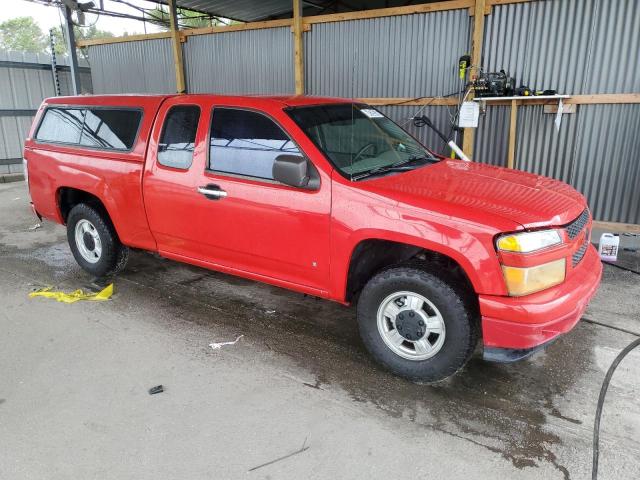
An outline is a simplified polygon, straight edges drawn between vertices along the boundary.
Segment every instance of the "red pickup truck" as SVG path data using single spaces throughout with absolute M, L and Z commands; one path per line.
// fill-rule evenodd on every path
M 43 101 L 23 149 L 28 183 L 35 213 L 67 227 L 69 245 L 76 260 L 86 271 L 97 276 L 113 274 L 125 267 L 129 248 L 149 250 L 172 259 L 268 283 L 346 304 L 357 304 L 357 319 L 363 342 L 374 358 L 393 372 L 416 381 L 436 381 L 456 373 L 472 355 L 481 337 L 485 359 L 504 362 L 523 358 L 575 326 L 599 284 L 602 268 L 597 253 L 590 243 L 591 214 L 582 195 L 562 182 L 518 171 L 444 158 L 429 150 L 375 108 L 349 100 L 301 96 L 279 97 L 196 95 L 56 97 Z

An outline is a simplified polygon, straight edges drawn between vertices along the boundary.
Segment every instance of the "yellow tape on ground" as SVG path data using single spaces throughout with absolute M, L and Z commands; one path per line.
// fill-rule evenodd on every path
M 48 287 L 29 293 L 29 297 L 39 297 L 52 298 L 60 302 L 67 303 L 74 303 L 81 300 L 100 301 L 107 300 L 113 295 L 113 284 L 110 284 L 98 293 L 86 293 L 80 289 L 67 293 L 60 291 L 52 291 L 52 287 Z

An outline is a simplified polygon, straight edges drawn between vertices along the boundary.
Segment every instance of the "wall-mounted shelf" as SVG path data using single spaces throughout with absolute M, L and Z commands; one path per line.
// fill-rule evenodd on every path
M 497 97 L 480 97 L 472 99 L 477 102 L 509 102 L 511 106 L 509 138 L 507 164 L 507 168 L 514 168 L 515 160 L 516 127 L 517 125 L 517 110 L 518 104 L 522 102 L 543 100 L 551 102 L 557 100 L 559 110 L 563 99 L 569 99 L 571 95 L 540 95 L 538 96 L 532 95 L 530 96 L 519 96 Z
M 472 100 L 478 102 L 485 101 L 489 102 L 498 101 L 514 101 L 541 100 L 559 100 L 566 99 L 570 98 L 570 95 L 540 95 L 538 96 L 533 95 L 529 96 L 518 96 L 496 97 L 477 97 Z

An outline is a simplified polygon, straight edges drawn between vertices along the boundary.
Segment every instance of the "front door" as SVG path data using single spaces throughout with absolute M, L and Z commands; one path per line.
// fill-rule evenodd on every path
M 282 154 L 304 155 L 294 141 L 272 117 L 262 112 L 230 106 L 214 106 L 210 119 L 208 155 L 198 174 L 199 197 L 191 209 L 190 220 L 198 226 L 201 256 L 208 260 L 268 281 L 274 279 L 276 283 L 302 286 L 326 292 L 329 278 L 329 242 L 331 195 L 331 180 L 322 170 L 320 186 L 317 190 L 307 190 L 287 186 L 273 180 L 272 168 L 275 158 Z

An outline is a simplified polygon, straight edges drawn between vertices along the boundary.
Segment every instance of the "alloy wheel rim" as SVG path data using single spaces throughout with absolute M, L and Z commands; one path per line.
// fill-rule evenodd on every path
M 445 323 L 441 313 L 433 303 L 425 297 L 414 292 L 400 291 L 387 296 L 380 304 L 377 314 L 377 324 L 379 333 L 387 346 L 396 354 L 407 360 L 420 361 L 434 357 L 442 348 L 446 335 Z
M 91 222 L 85 219 L 81 219 L 76 225 L 75 230 L 75 241 L 78 250 L 83 259 L 92 264 L 96 263 L 100 260 L 102 252 L 102 246 L 100 237 L 96 228 Z

